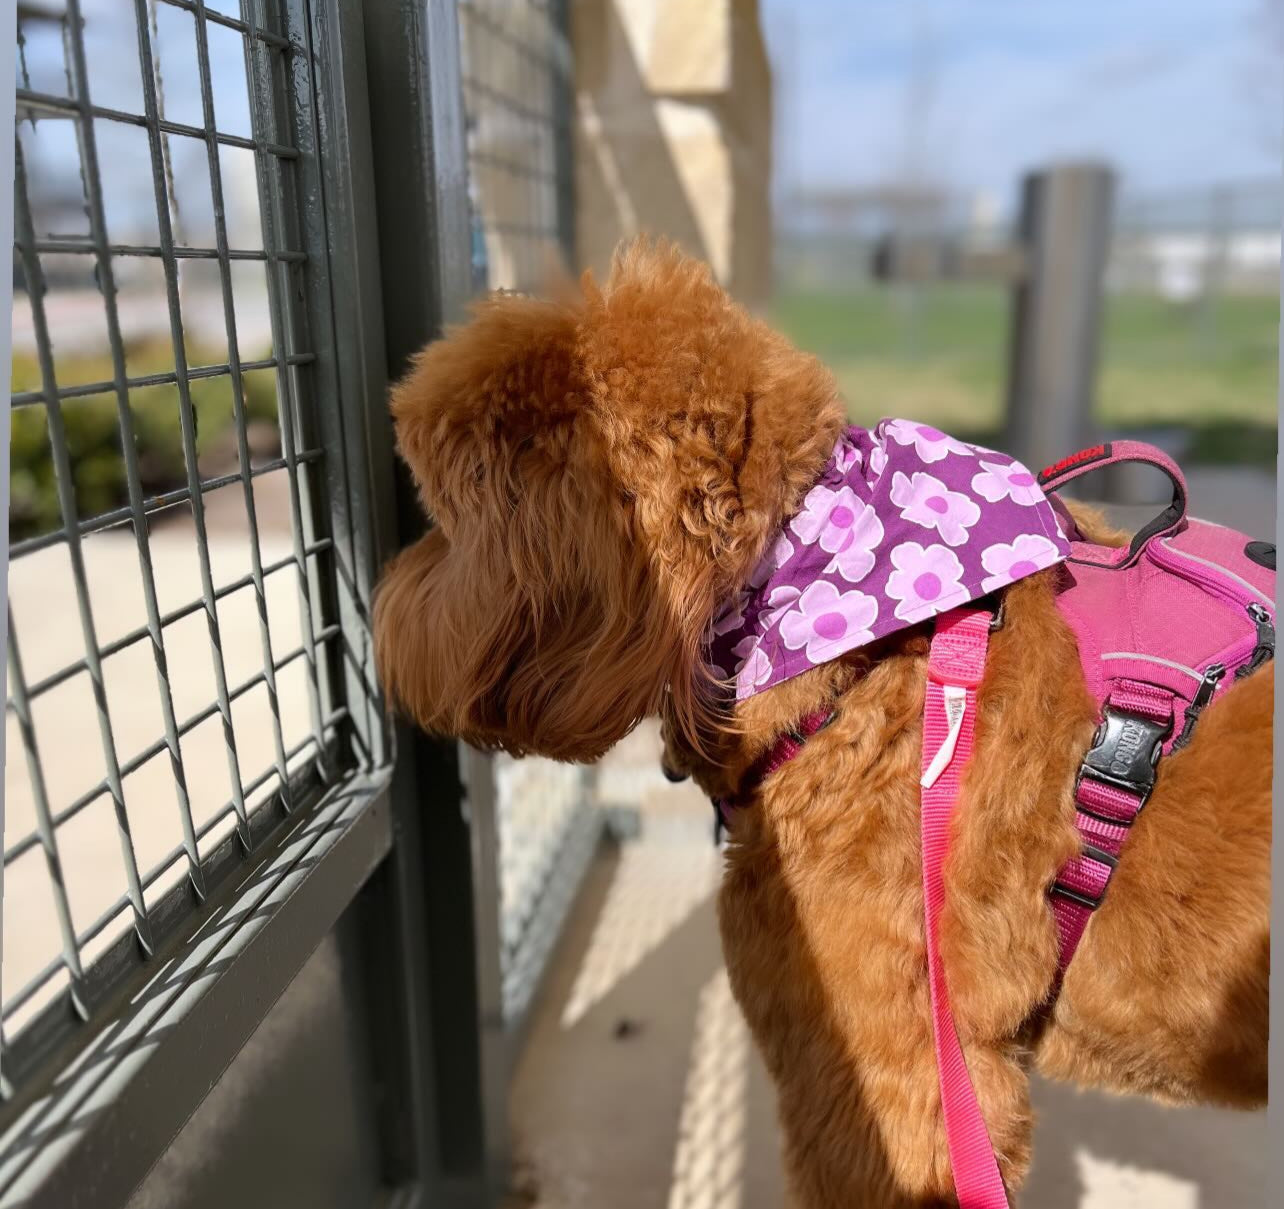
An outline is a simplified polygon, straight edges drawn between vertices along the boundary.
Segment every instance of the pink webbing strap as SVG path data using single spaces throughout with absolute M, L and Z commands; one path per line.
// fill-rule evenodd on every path
M 820 710 L 805 716 L 794 729 L 778 737 L 774 743 L 747 771 L 734 795 L 714 798 L 713 803 L 716 819 L 715 840 L 719 837 L 723 828 L 729 828 L 735 812 L 747 804 L 753 794 L 767 777 L 799 754 L 810 738 L 829 725 L 835 715 L 833 711 Z
M 1081 841 L 1080 852 L 1062 868 L 1049 892 L 1058 935 L 1059 951 L 1058 973 L 1050 995 L 1055 996 L 1094 912 L 1102 904 L 1132 824 L 1147 800 L 1151 786 L 1144 783 L 1129 784 L 1122 779 L 1104 780 L 1094 768 L 1091 751 L 1081 767 L 1074 792 L 1075 822 Z M 1153 744 L 1172 732 L 1175 719 L 1174 695 L 1146 682 L 1120 678 L 1113 685 L 1104 712 L 1127 715 L 1153 724 L 1147 740 Z M 1143 760 L 1150 754 L 1139 748 Z
M 992 1145 L 969 1074 L 953 1020 L 938 939 L 939 920 L 945 897 L 943 866 L 948 847 L 951 816 L 959 796 L 961 775 L 973 748 L 977 688 L 983 675 L 992 613 L 967 606 L 938 616 L 931 647 L 923 729 L 921 821 L 925 922 L 934 1040 L 943 1113 L 955 1187 L 961 1209 L 1008 1209 L 1008 1202 Z
M 1130 462 L 1149 464 L 1164 472 L 1172 482 L 1175 497 L 1185 502 L 1187 486 L 1180 468 L 1172 458 L 1156 447 L 1144 442 L 1125 439 L 1105 442 L 1077 452 L 1040 471 L 1037 477 L 1038 484 L 1046 491 L 1054 491 L 1069 482 L 1091 472 L 1113 465 Z

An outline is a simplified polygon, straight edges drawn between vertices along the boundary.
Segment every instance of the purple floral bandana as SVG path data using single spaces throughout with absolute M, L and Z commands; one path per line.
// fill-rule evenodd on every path
M 738 701 L 884 636 L 978 598 L 1065 559 L 1070 550 L 1054 509 L 1026 467 L 1000 453 L 958 441 L 924 424 L 889 418 L 872 430 L 853 426 L 844 430 L 822 475 L 765 554 L 748 585 L 714 622 L 708 651 L 714 674 L 735 684 Z

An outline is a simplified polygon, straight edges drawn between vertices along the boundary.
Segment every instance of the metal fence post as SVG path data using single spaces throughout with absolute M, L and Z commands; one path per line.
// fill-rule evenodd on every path
M 483 901 L 495 889 L 477 881 L 479 833 L 466 814 L 490 806 L 478 789 L 479 771 L 456 744 L 435 742 L 403 724 L 396 731 L 397 753 L 393 800 L 407 862 L 399 872 L 404 919 L 424 936 L 428 956 L 426 1018 L 412 1021 L 422 1042 L 428 1104 L 423 1133 L 411 1140 L 420 1162 L 432 1164 L 428 1203 L 447 1209 L 483 1209 L 502 1194 L 505 1169 L 506 1084 L 496 1072 L 502 1059 L 496 1006 L 486 1002 L 499 991 L 492 964 L 498 962 L 497 905 Z M 390 379 L 403 373 L 411 355 L 461 313 L 473 287 L 457 9 L 454 0 L 368 0 L 363 4 L 376 220 L 379 236 L 387 372 Z M 400 544 L 416 540 L 425 525 L 416 494 L 403 465 L 397 464 L 397 512 Z
M 1007 408 L 1007 449 L 1036 469 L 1080 448 L 1091 440 L 1094 384 L 1099 352 L 1104 272 L 1110 236 L 1114 186 L 1113 172 L 1101 163 L 1076 163 L 1057 166 L 1030 174 L 1024 181 L 1018 238 L 1026 250 L 1026 273 L 1016 288 L 1013 305 Z

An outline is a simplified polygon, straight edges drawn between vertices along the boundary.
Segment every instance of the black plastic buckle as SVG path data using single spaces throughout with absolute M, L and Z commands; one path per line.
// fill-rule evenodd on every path
M 1172 721 L 1161 724 L 1145 717 L 1106 706 L 1091 747 L 1080 766 L 1076 787 L 1084 777 L 1137 794 L 1141 799 L 1138 809 L 1148 801 L 1157 777 L 1156 767 L 1162 753 L 1162 746 L 1172 729 Z M 1108 820 L 1119 825 L 1119 820 Z
M 1081 853 L 1093 860 L 1109 866 L 1111 871 L 1101 892 L 1095 896 L 1066 886 L 1058 881 L 1054 882 L 1050 892 L 1094 911 L 1101 906 L 1118 863 L 1118 858 L 1092 844 L 1085 842 L 1081 844 Z

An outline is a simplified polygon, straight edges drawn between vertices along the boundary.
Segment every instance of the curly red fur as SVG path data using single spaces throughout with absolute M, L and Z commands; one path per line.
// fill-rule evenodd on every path
M 788 503 L 810 484 L 831 447 L 843 417 L 829 373 L 728 300 L 704 266 L 667 249 L 638 243 L 618 257 L 609 280 L 599 290 L 587 276 L 575 303 L 499 296 L 478 306 L 471 321 L 425 349 L 391 397 L 400 452 L 415 471 L 425 507 L 438 524 L 419 554 L 405 553 L 386 572 L 374 609 L 381 675 L 390 693 L 422 727 L 519 752 L 540 751 L 570 760 L 598 757 L 667 697 L 687 739 L 698 747 L 714 728 L 700 666 L 707 617 L 751 568 Z M 808 409 L 807 433 L 787 431 L 797 404 Z
M 602 288 L 586 278 L 578 298 L 554 303 L 504 297 L 483 304 L 469 323 L 428 348 L 392 396 L 399 441 L 438 527 L 389 566 L 375 602 L 379 663 L 385 689 L 425 728 L 508 749 L 576 760 L 600 755 L 644 715 L 661 712 L 668 765 L 692 772 L 708 793 L 728 793 L 777 734 L 826 702 L 836 706 L 837 720 L 767 781 L 736 823 L 718 908 L 731 984 L 777 1084 L 791 1186 L 798 1209 L 954 1204 L 931 1042 L 919 872 L 918 792 L 927 637 L 921 626 L 799 676 L 720 715 L 701 675 L 700 646 L 717 605 L 744 582 L 769 537 L 817 476 L 845 414 L 828 373 L 730 301 L 703 268 L 666 247 L 639 243 L 621 253 Z M 942 944 L 960 1036 L 1008 1187 L 1019 1189 L 1030 1159 L 1029 1071 L 1175 1100 L 1258 1105 L 1265 1095 L 1272 672 L 1267 666 L 1209 708 L 1189 747 L 1171 758 L 1051 1011 L 1057 945 L 1045 888 L 1076 846 L 1071 800 L 1074 771 L 1093 733 L 1093 713 L 1072 635 L 1053 606 L 1054 569 L 1009 588 L 980 694 L 977 736 L 949 855 Z M 1080 526 L 1109 541 L 1098 518 L 1079 512 Z M 1221 789 L 1225 768 L 1237 769 L 1233 795 Z

